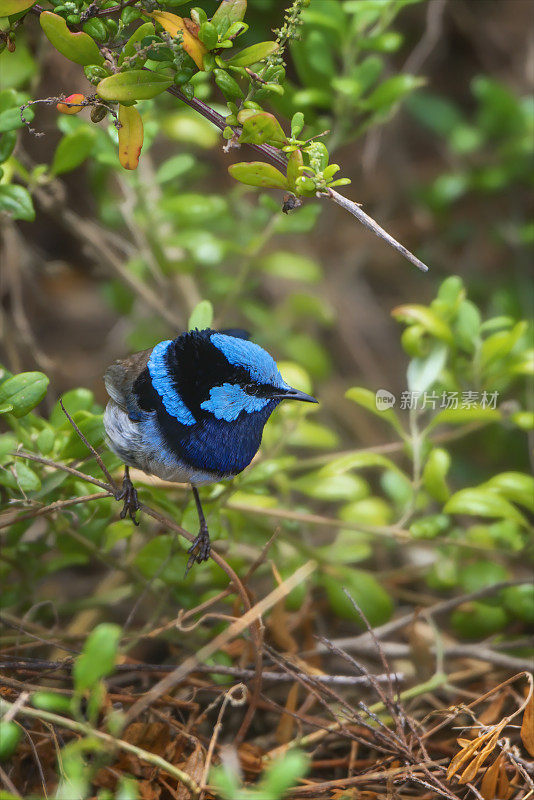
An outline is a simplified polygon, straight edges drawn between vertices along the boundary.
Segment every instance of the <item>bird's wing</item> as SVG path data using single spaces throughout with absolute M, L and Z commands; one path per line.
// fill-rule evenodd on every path
M 109 395 L 119 406 L 130 414 L 134 410 L 138 410 L 136 400 L 132 389 L 134 382 L 145 368 L 153 348 L 150 349 L 134 354 L 124 359 L 115 361 L 112 365 L 109 366 L 104 375 L 105 386 Z

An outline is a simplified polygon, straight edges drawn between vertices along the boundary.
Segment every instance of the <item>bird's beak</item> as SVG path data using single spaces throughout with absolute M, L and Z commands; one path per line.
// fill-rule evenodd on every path
M 312 396 L 305 393 L 297 389 L 291 388 L 286 389 L 288 390 L 283 390 L 271 396 L 275 399 L 285 399 L 298 400 L 311 403 L 318 403 L 319 401 Z

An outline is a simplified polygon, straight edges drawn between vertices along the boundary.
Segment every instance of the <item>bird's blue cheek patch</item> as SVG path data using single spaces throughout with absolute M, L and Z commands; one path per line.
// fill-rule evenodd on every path
M 182 424 L 188 426 L 196 424 L 196 419 L 184 402 L 174 386 L 169 374 L 166 358 L 166 353 L 168 348 L 172 343 L 171 339 L 159 343 L 153 349 L 147 364 L 148 368 L 154 388 L 161 398 L 164 406 L 167 412 Z
M 211 388 L 209 399 L 202 402 L 200 407 L 205 410 L 211 412 L 217 419 L 221 419 L 229 422 L 235 421 L 243 411 L 249 413 L 262 410 L 270 401 L 266 398 L 254 397 L 246 393 L 240 385 L 236 384 L 225 383 L 221 385 Z

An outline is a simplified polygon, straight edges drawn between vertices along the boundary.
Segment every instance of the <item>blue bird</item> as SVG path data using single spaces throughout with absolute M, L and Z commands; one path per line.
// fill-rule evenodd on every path
M 106 371 L 104 379 L 110 399 L 105 410 L 104 421 L 108 445 L 126 465 L 122 490 L 116 497 L 124 500 L 121 518 L 129 514 L 134 522 L 138 507 L 137 494 L 129 478 L 129 466 L 169 481 L 191 483 L 200 525 L 199 533 L 189 551 L 186 574 L 193 564 L 208 560 L 210 553 L 210 539 L 198 492 L 197 486 L 234 477 L 249 465 L 260 445 L 264 426 L 276 406 L 284 399 L 318 402 L 314 398 L 286 384 L 270 354 L 248 339 L 247 333 L 239 330 L 219 331 L 198 329 L 180 334 L 176 339 L 163 341 L 152 348 L 115 362 Z

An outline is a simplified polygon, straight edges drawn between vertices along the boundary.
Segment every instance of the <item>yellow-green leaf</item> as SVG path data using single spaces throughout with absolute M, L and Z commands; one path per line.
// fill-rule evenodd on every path
M 510 519 L 524 526 L 528 524 L 524 516 L 507 500 L 485 487 L 477 487 L 460 490 L 452 496 L 444 507 L 444 512 L 477 516 Z
M 265 42 L 257 43 L 246 48 L 228 60 L 227 63 L 233 66 L 239 66 L 246 67 L 257 62 L 261 61 L 273 53 L 278 49 L 278 44 L 273 41 L 269 42 Z
M 34 4 L 35 0 L 0 0 L 0 17 L 6 17 L 11 15 L 20 13 L 25 10 L 30 8 Z
M 164 75 L 146 70 L 131 70 L 126 72 L 114 74 L 100 81 L 96 88 L 97 93 L 106 101 L 129 102 L 133 100 L 148 99 L 155 97 L 169 87 L 173 81 Z
M 259 144 L 267 143 L 276 147 L 283 147 L 288 139 L 275 116 L 269 113 L 262 111 L 249 116 L 243 121 L 243 128 L 239 139 L 240 143 Z
M 455 341 L 451 330 L 447 324 L 433 311 L 426 306 L 418 305 L 401 305 L 392 310 L 392 316 L 401 321 L 409 323 L 420 323 L 431 335 L 452 345 Z
M 49 11 L 43 11 L 40 16 L 40 24 L 46 36 L 54 47 L 63 55 L 70 60 L 83 66 L 103 64 L 104 60 L 94 40 L 87 34 L 83 32 L 74 33 L 70 31 L 64 19 L 60 16 Z
M 247 185 L 259 187 L 267 187 L 285 189 L 289 188 L 286 176 L 272 165 L 262 162 L 240 162 L 229 167 L 228 171 L 231 176 L 238 181 Z
M 133 170 L 137 168 L 141 151 L 143 144 L 144 135 L 143 124 L 141 116 L 134 106 L 127 106 L 119 105 L 119 112 L 118 116 L 120 125 L 118 133 L 119 155 L 119 159 L 122 166 L 126 169 Z

